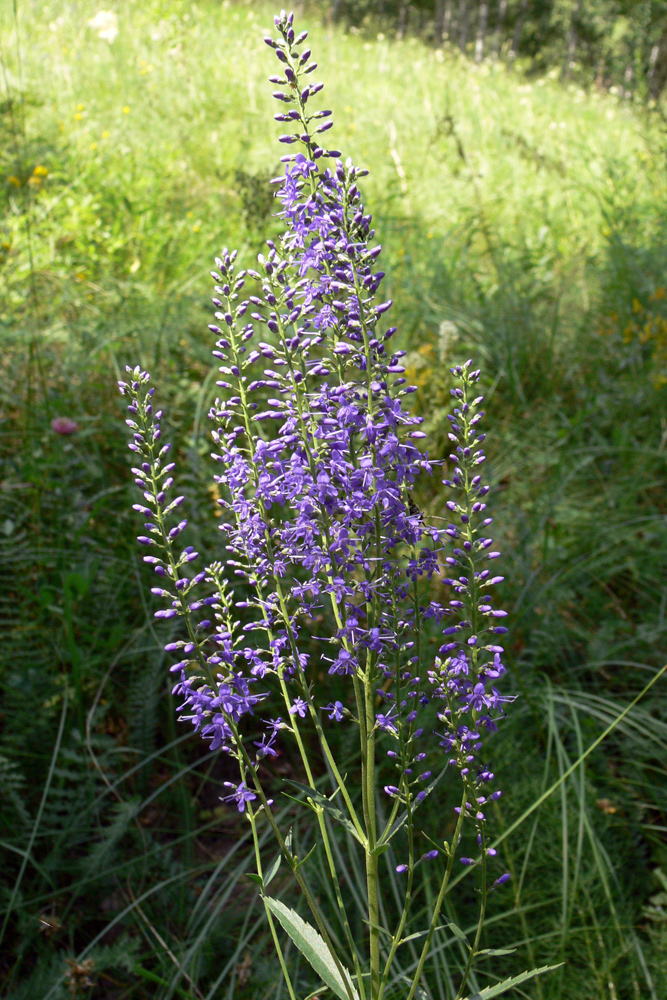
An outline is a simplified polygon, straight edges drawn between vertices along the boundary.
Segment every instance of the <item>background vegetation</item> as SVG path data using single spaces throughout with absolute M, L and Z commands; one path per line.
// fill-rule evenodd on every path
M 0 722 L 0 981 L 11 1000 L 90 995 L 97 998 L 274 997 L 278 975 L 248 872 L 249 845 L 240 815 L 218 801 L 228 765 L 176 723 L 162 648 L 169 625 L 156 625 L 134 536 L 123 413 L 114 384 L 126 362 L 139 362 L 155 374 L 187 495 L 194 545 L 211 554 L 217 544 L 205 415 L 216 386 L 208 332 L 211 258 L 226 243 L 250 261 L 276 226 L 268 181 L 280 168 L 267 75 L 274 70 L 260 36 L 271 26 L 271 6 L 167 0 L 114 3 L 118 36 L 101 38 L 95 3 L 1 6 L 0 189 L 1 486 Z M 506 578 L 504 602 L 511 615 L 511 680 L 519 697 L 494 744 L 505 797 L 492 822 L 504 831 L 570 766 L 663 665 L 667 608 L 665 463 L 667 455 L 667 140 L 659 105 L 647 107 L 648 87 L 601 86 L 592 57 L 562 82 L 562 34 L 528 62 L 473 59 L 427 33 L 428 5 L 404 4 L 410 17 L 424 10 L 423 38 L 395 28 L 400 6 L 386 2 L 378 26 L 363 5 L 315 5 L 305 11 L 341 150 L 372 169 L 364 190 L 382 242 L 389 291 L 434 455 L 445 455 L 449 365 L 473 355 L 486 371 L 493 504 Z M 565 783 L 507 837 L 502 850 L 514 881 L 495 897 L 487 944 L 519 949 L 489 960 L 477 987 L 534 964 L 565 960 L 564 970 L 515 994 L 540 1000 L 659 1000 L 667 994 L 666 706 L 663 680 Z M 453 995 L 462 955 L 443 935 L 431 977 L 435 997 Z M 475 898 L 463 881 L 450 915 L 465 927 Z M 437 478 L 418 502 L 431 516 L 442 514 Z M 275 776 L 301 777 L 287 753 L 275 763 Z M 614 14 L 605 32 L 621 32 L 622 5 L 598 4 Z M 77 422 L 73 434 L 52 429 L 57 417 Z M 426 868 L 419 904 L 428 907 L 431 889 Z M 526 5 L 508 4 L 508 28 Z M 582 19 L 590 5 L 569 5 Z

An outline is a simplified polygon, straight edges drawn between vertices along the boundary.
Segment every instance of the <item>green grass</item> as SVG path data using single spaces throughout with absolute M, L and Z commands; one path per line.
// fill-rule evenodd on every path
M 272 997 L 280 974 L 251 884 L 242 876 L 252 866 L 246 827 L 217 800 L 230 765 L 187 736 L 174 719 L 162 646 L 168 631 L 153 621 L 146 576 L 134 544 L 122 412 L 113 382 L 128 361 L 152 370 L 167 408 L 166 426 L 176 443 L 196 545 L 211 554 L 216 543 L 205 415 L 216 388 L 208 333 L 211 259 L 225 243 L 250 261 L 277 226 L 267 191 L 280 166 L 267 76 L 275 70 L 261 34 L 272 25 L 269 5 L 118 2 L 119 35 L 111 46 L 86 25 L 98 6 L 25 3 L 1 8 L 0 189 L 1 488 L 0 719 L 0 925 L 8 913 L 0 970 L 11 998 L 65 998 L 65 959 L 94 959 L 95 997 Z M 567 770 L 664 663 L 667 547 L 665 486 L 667 335 L 667 146 L 660 121 L 607 94 L 562 88 L 552 76 L 528 79 L 488 63 L 476 68 L 452 52 L 327 30 L 305 15 L 335 121 L 335 145 L 372 170 L 363 188 L 384 249 L 387 283 L 435 455 L 447 455 L 448 365 L 473 355 L 485 368 L 493 506 L 507 580 L 503 597 L 512 621 L 511 674 L 519 698 L 496 740 L 494 765 L 505 794 L 493 822 L 500 834 Z M 502 843 L 513 883 L 494 897 L 487 945 L 518 948 L 477 971 L 477 988 L 534 964 L 565 960 L 563 971 L 514 993 L 537 1000 L 661 999 L 667 990 L 664 913 L 665 811 L 667 722 L 663 680 L 568 779 Z M 435 997 L 451 997 L 462 957 L 453 941 L 442 937 L 430 975 Z M 474 894 L 462 881 L 450 914 L 464 929 L 473 918 Z M 56 415 L 77 420 L 77 434 L 59 438 L 49 426 Z M 419 506 L 439 516 L 442 503 L 436 478 Z M 351 900 L 364 889 L 353 867 L 346 885 Z M 426 908 L 433 890 L 426 876 L 420 899 Z M 282 773 L 301 778 L 286 758 Z M 305 996 L 309 971 L 299 968 Z

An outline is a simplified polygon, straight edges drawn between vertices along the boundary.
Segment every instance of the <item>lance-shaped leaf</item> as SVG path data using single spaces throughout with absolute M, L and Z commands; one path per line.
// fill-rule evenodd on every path
M 543 967 L 525 972 L 495 985 L 485 988 L 481 991 L 470 995 L 464 1000 L 490 1000 L 527 981 L 537 976 L 554 970 L 560 968 L 563 963 L 557 965 Z
M 359 1000 L 358 993 L 352 982 L 351 976 L 347 969 L 341 966 L 342 974 L 334 961 L 324 940 L 317 931 L 294 911 L 279 901 L 265 896 L 265 902 L 272 914 L 276 917 L 301 953 L 324 983 L 342 1000 Z

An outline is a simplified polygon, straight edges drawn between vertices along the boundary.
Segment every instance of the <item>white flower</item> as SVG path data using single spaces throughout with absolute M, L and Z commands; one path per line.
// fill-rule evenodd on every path
M 99 39 L 106 40 L 109 44 L 113 43 L 118 34 L 118 19 L 115 13 L 108 11 L 99 11 L 96 15 L 87 22 L 88 26 L 97 31 Z

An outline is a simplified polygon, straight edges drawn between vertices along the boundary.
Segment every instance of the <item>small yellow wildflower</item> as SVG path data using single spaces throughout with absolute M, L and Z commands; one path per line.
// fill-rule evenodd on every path
M 636 297 L 633 298 L 632 309 L 634 314 L 638 314 L 642 311 L 643 307 L 640 301 Z
M 37 165 L 33 171 L 33 175 L 39 177 L 45 177 L 49 174 L 48 168 L 42 165 Z
M 80 121 L 83 119 L 83 115 L 81 113 L 77 112 L 74 116 L 75 121 Z
M 35 188 L 39 188 L 42 182 L 41 177 L 31 176 L 28 180 L 28 186 Z
M 76 110 L 79 112 L 83 111 L 85 109 L 85 105 L 81 103 L 78 103 L 77 106 Z
M 97 144 L 96 142 L 92 142 L 90 145 L 90 147 L 91 151 L 95 151 L 97 148 Z
M 667 291 L 664 287 L 660 286 L 654 290 L 650 297 L 652 301 L 661 301 L 667 297 Z
M 124 105 L 126 106 L 123 106 L 122 111 L 123 114 L 129 114 L 131 109 L 130 108 L 128 105 Z
M 20 179 L 13 175 L 8 176 L 8 182 L 14 186 L 16 187 L 20 187 L 21 185 Z
M 108 139 L 110 136 L 110 132 L 107 130 L 106 130 L 102 132 L 102 139 Z

